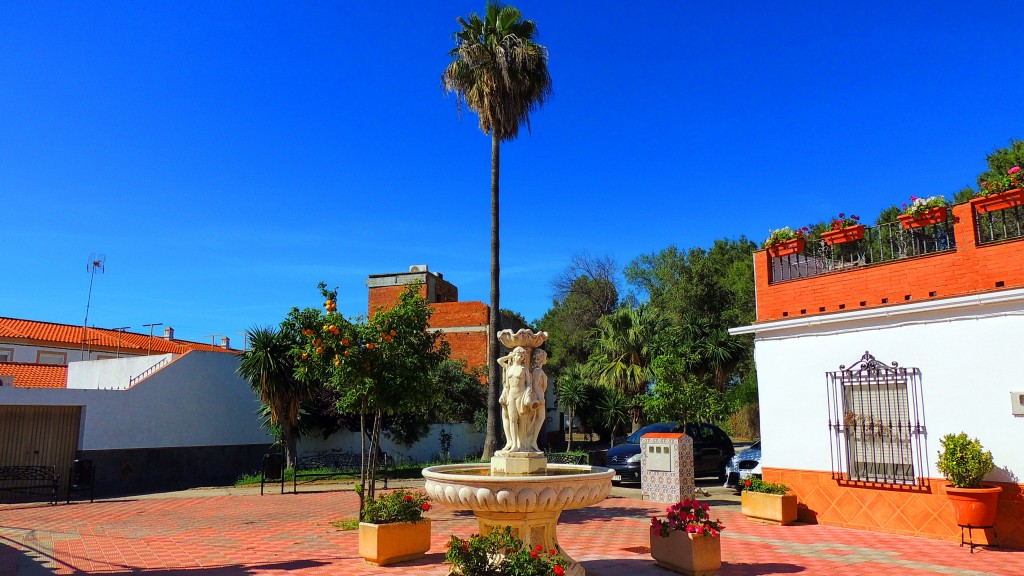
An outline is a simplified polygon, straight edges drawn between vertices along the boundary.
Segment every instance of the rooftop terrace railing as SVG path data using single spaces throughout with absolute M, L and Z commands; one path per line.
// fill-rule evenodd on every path
M 841 244 L 829 245 L 816 238 L 808 240 L 804 252 L 780 257 L 770 257 L 770 283 L 798 279 L 860 267 L 955 250 L 956 246 L 952 218 L 948 218 L 945 222 L 906 230 L 897 222 L 865 227 L 865 233 L 862 239 Z
M 985 213 L 975 212 L 975 224 L 976 240 L 979 245 L 987 244 L 1024 237 L 1024 204 L 1008 208 Z

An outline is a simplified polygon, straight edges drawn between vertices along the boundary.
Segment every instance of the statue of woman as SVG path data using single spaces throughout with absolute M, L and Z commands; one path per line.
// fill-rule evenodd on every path
M 502 407 L 502 422 L 507 442 L 501 451 L 516 452 L 521 451 L 524 441 L 520 419 L 522 411 L 523 397 L 532 386 L 532 376 L 527 365 L 527 350 L 518 345 L 509 355 L 499 358 L 498 363 L 503 369 L 502 381 L 503 389 L 499 401 Z
M 527 450 L 540 452 L 538 441 L 539 435 L 546 421 L 546 410 L 545 397 L 549 379 L 543 369 L 547 359 L 547 353 L 541 349 L 533 349 L 531 364 L 531 388 L 524 400 L 524 404 L 530 404 L 532 415 L 530 422 L 530 426 L 525 436 L 527 440 Z

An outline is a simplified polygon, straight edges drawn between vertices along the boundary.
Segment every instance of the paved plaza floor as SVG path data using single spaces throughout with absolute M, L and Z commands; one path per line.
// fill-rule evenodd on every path
M 0 505 L 0 576 L 80 575 L 85 574 L 157 576 L 386 575 L 447 575 L 443 551 L 450 534 L 466 536 L 477 529 L 473 515 L 436 506 L 427 514 L 433 521 L 432 549 L 425 559 L 387 567 L 367 566 L 357 554 L 357 532 L 339 530 L 329 523 L 356 515 L 357 498 L 353 491 L 312 487 L 305 493 L 260 495 L 250 489 L 202 490 L 52 506 L 42 504 Z M 971 553 L 957 543 L 816 525 L 773 526 L 754 523 L 740 514 L 735 499 L 713 494 L 707 500 L 726 526 L 722 542 L 723 564 L 719 576 L 747 576 L 780 574 L 901 576 L 918 575 L 1024 576 L 1024 552 L 986 548 Z M 564 512 L 559 523 L 559 542 L 593 576 L 669 576 L 673 573 L 656 566 L 647 552 L 649 517 L 663 512 L 665 505 L 640 501 L 636 491 L 615 490 L 612 497 L 591 509 Z

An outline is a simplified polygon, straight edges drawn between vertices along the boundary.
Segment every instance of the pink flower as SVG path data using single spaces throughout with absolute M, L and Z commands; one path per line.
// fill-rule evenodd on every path
M 1010 174 L 1014 174 L 1021 171 L 1021 167 L 1020 166 L 1017 166 L 1010 168 L 1007 173 Z
M 843 213 L 839 213 L 839 218 L 845 218 L 845 214 Z
M 911 198 L 910 196 L 911 201 L 915 201 L 917 198 L 917 197 L 912 195 Z
M 651 519 L 651 523 L 653 527 L 659 527 L 660 524 L 658 518 L 656 517 L 652 517 Z

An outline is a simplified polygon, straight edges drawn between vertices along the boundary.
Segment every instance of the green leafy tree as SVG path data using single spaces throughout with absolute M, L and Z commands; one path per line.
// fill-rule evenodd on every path
M 988 165 L 988 169 L 977 176 L 977 183 L 980 189 L 982 182 L 990 182 L 1005 177 L 1009 169 L 1019 166 L 1024 167 L 1024 141 L 1020 140 L 1011 140 L 1009 146 L 996 149 L 985 158 Z
M 529 115 L 541 107 L 551 94 L 552 84 L 547 65 L 548 55 L 545 47 L 535 42 L 537 27 L 533 21 L 523 19 L 521 12 L 514 7 L 488 2 L 483 18 L 474 13 L 465 18 L 456 18 L 460 28 L 454 34 L 455 46 L 449 53 L 451 60 L 441 76 L 443 90 L 455 94 L 460 111 L 463 103 L 478 114 L 480 130 L 491 136 L 491 272 L 488 361 L 488 413 L 483 458 L 490 458 L 500 438 L 500 407 L 498 403 L 501 385 L 497 362 L 499 347 L 497 337 L 500 319 L 499 206 L 500 144 L 517 138 L 521 124 L 529 127 Z
M 449 352 L 440 332 L 428 329 L 432 308 L 417 292 L 418 286 L 412 285 L 400 295 L 398 303 L 389 309 L 379 309 L 366 322 L 350 322 L 336 311 L 336 291 L 329 291 L 322 282 L 319 289 L 325 298 L 325 312 L 302 327 L 303 344 L 293 352 L 297 357 L 297 372 L 303 379 L 326 382 L 339 392 L 338 410 L 343 413 L 358 414 L 361 437 L 362 468 L 359 493 L 361 511 L 367 499 L 373 501 L 381 437 L 386 418 L 399 419 L 414 417 L 436 401 L 437 389 L 433 380 Z
M 597 326 L 598 319 L 613 312 L 618 306 L 619 289 L 616 277 L 617 269 L 615 262 L 609 256 L 598 258 L 585 255 L 575 255 L 566 269 L 552 281 L 554 300 L 552 306 L 539 322 L 540 328 L 549 334 L 547 344 L 550 354 L 548 366 L 556 378 L 564 367 L 587 362 L 593 348 L 592 332 Z
M 659 421 L 702 422 L 719 422 L 726 416 L 727 410 L 725 395 L 707 382 L 693 376 L 687 367 L 686 360 L 664 354 L 655 359 L 652 366 L 656 381 L 651 393 L 644 396 L 642 400 L 644 411 L 648 418 Z
M 312 396 L 312 387 L 308 380 L 296 379 L 291 352 L 296 342 L 287 331 L 264 326 L 251 328 L 245 333 L 249 343 L 249 349 L 241 353 L 238 374 L 249 381 L 251 387 L 259 395 L 262 405 L 267 408 L 270 423 L 280 429 L 287 465 L 294 466 L 301 404 Z

